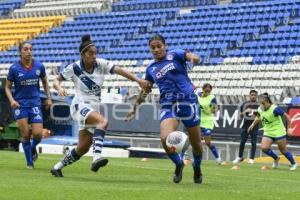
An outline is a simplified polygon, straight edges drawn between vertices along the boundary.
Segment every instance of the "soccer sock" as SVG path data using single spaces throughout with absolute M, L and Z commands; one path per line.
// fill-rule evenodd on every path
M 27 162 L 27 166 L 33 166 L 32 156 L 31 145 L 30 141 L 22 141 L 22 144 L 25 156 Z
M 200 155 L 195 153 L 194 151 L 193 154 L 193 158 L 194 156 L 193 163 L 193 167 L 198 168 L 200 168 L 201 163 L 202 159 L 202 152 Z
M 290 162 L 293 166 L 295 164 L 295 160 L 294 160 L 293 156 L 289 150 L 288 149 L 284 155 Z
M 278 158 L 278 157 L 271 149 L 267 149 L 269 150 L 263 151 L 263 152 L 274 159 L 275 160 L 279 159 Z
M 178 166 L 178 165 L 182 165 L 183 163 L 182 159 L 181 158 L 178 153 L 169 153 L 168 156 L 173 162 L 174 164 Z
M 105 131 L 101 129 L 95 129 L 93 139 L 93 163 L 96 160 L 101 158 L 101 156 L 103 145 L 105 133 Z
M 31 148 L 33 153 L 34 151 L 35 149 L 36 151 L 36 147 L 41 141 L 41 139 L 36 139 L 34 137 L 31 143 Z
M 54 169 L 61 169 L 65 166 L 70 165 L 80 159 L 81 156 L 78 155 L 75 149 L 76 148 L 72 149 L 68 154 L 67 153 L 63 160 L 58 162 L 54 167 Z
M 215 158 L 219 158 L 219 155 L 216 147 L 214 146 L 216 145 L 212 145 L 211 144 L 210 149 Z

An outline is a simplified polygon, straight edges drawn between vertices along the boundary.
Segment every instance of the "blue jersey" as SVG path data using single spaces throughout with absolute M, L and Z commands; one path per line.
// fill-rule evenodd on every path
M 34 60 L 32 66 L 28 69 L 22 66 L 21 62 L 19 61 L 14 63 L 10 68 L 8 73 L 7 80 L 12 81 L 14 84 L 14 89 L 13 96 L 15 100 L 19 103 L 21 107 L 31 107 L 40 106 L 41 103 L 39 94 L 40 92 L 39 79 L 45 77 L 46 75 L 44 66 L 40 61 Z
M 152 63 L 147 67 L 145 79 L 153 83 L 156 83 L 159 89 L 160 93 L 160 103 L 168 103 L 186 101 L 195 101 L 197 98 L 194 92 L 193 85 L 191 81 L 188 76 L 188 67 L 186 57 L 185 58 L 186 51 L 179 49 L 168 51 L 165 57 L 162 61 L 157 61 Z

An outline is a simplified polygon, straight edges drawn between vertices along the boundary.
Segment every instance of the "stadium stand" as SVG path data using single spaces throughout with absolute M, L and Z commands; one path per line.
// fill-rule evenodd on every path
M 106 8 L 107 9 L 110 5 L 110 1 L 104 0 L 88 0 L 84 1 L 84 5 L 81 0 L 57 0 L 53 1 L 45 0 L 30 0 L 25 5 L 25 6 L 19 9 L 14 10 L 12 14 L 13 17 L 19 17 L 17 18 L 28 17 L 46 16 L 53 15 L 65 15 L 72 16 L 79 15 L 83 13 L 92 13 L 101 11 L 101 10 Z
M 219 1 L 210 0 L 205 1 L 169 0 L 159 1 L 155 0 L 145 1 L 127 0 L 112 4 L 112 12 L 100 13 L 95 10 L 81 10 L 77 12 L 63 12 L 69 16 L 76 16 L 66 21 L 59 27 L 52 28 L 49 32 L 41 34 L 29 41 L 33 42 L 36 57 L 47 64 L 50 82 L 54 78 L 58 68 L 79 58 L 78 47 L 80 36 L 89 32 L 99 49 L 100 56 L 123 66 L 142 77 L 144 76 L 145 68 L 152 58 L 147 45 L 148 38 L 154 33 L 160 33 L 166 37 L 169 49 L 180 48 L 188 49 L 201 56 L 201 64 L 193 69 L 189 76 L 198 87 L 205 82 L 210 82 L 215 87 L 214 92 L 222 103 L 238 103 L 244 99 L 250 88 L 258 88 L 260 92 L 268 91 L 276 102 L 282 101 L 285 96 L 299 93 L 299 84 L 297 79 L 299 72 L 297 65 L 299 61 L 300 45 L 299 33 L 295 30 L 299 29 L 300 23 L 300 2 L 295 0 L 260 1 L 238 0 L 227 3 L 218 4 Z M 61 14 L 52 12 L 50 8 L 64 7 L 68 5 L 71 10 L 75 6 L 80 5 L 77 0 L 63 1 L 32 0 L 27 2 L 23 8 L 15 10 L 13 15 L 27 16 L 26 8 L 36 10 L 32 16 Z M 104 92 L 121 93 L 125 96 L 129 93 L 129 100 L 138 92 L 137 85 L 117 76 L 110 76 L 104 84 Z M 10 63 L 18 58 L 17 46 L 15 46 L 7 51 L 0 52 L 2 67 L 0 72 L 6 72 Z M 153 94 L 149 96 L 149 101 L 157 101 L 159 91 L 154 87 Z M 73 95 L 73 87 L 71 83 L 66 82 L 69 93 Z M 89 0 L 91 6 L 94 0 Z M 87 4 L 84 8 L 90 8 Z M 103 10 L 107 8 L 99 7 Z M 79 13 L 88 13 L 79 15 Z
M 25 0 L 3 0 L 5 1 L 0 1 L 0 18 L 2 18 L 2 17 L 7 15 L 12 11 L 17 8 L 19 8 L 25 4 Z
M 32 18 L 12 19 L 6 19 L 0 20 L 0 51 L 5 51 L 11 48 L 12 46 L 17 45 L 22 42 L 27 40 L 32 39 L 39 34 L 48 32 L 51 28 L 55 26 L 59 26 L 64 20 L 66 16 L 49 16 L 47 17 L 42 17 L 38 18 L 36 17 Z

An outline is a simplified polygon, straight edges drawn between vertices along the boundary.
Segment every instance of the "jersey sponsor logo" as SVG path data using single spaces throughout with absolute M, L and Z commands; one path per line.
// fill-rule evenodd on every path
M 175 67 L 173 63 L 170 63 L 166 65 L 157 72 L 155 76 L 156 76 L 157 79 L 159 79 L 166 75 L 167 72 L 175 69 Z
M 100 95 L 101 91 L 101 87 L 94 82 L 91 78 L 84 74 L 78 65 L 74 64 L 73 69 L 75 74 L 86 87 L 88 88 L 85 92 L 91 95 L 101 96 Z
M 84 118 L 90 110 L 89 108 L 85 107 L 84 108 L 80 110 L 80 113 Z
M 20 115 L 20 109 L 16 109 L 15 112 L 16 117 L 17 116 Z
M 166 58 L 166 59 L 170 61 L 174 59 L 174 56 L 172 54 L 168 54 Z
M 40 70 L 36 70 L 36 75 L 39 76 L 40 76 L 41 72 Z
M 21 81 L 20 84 L 23 85 L 28 85 L 26 86 L 33 85 L 37 85 L 39 81 L 39 79 L 26 79 L 28 80 Z

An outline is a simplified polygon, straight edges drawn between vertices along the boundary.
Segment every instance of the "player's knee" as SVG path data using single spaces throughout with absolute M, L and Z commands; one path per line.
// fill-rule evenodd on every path
M 205 141 L 206 145 L 209 147 L 211 147 L 211 142 L 209 141 Z
M 108 125 L 108 120 L 105 118 L 104 118 L 98 122 L 98 126 L 103 129 L 106 130 Z

